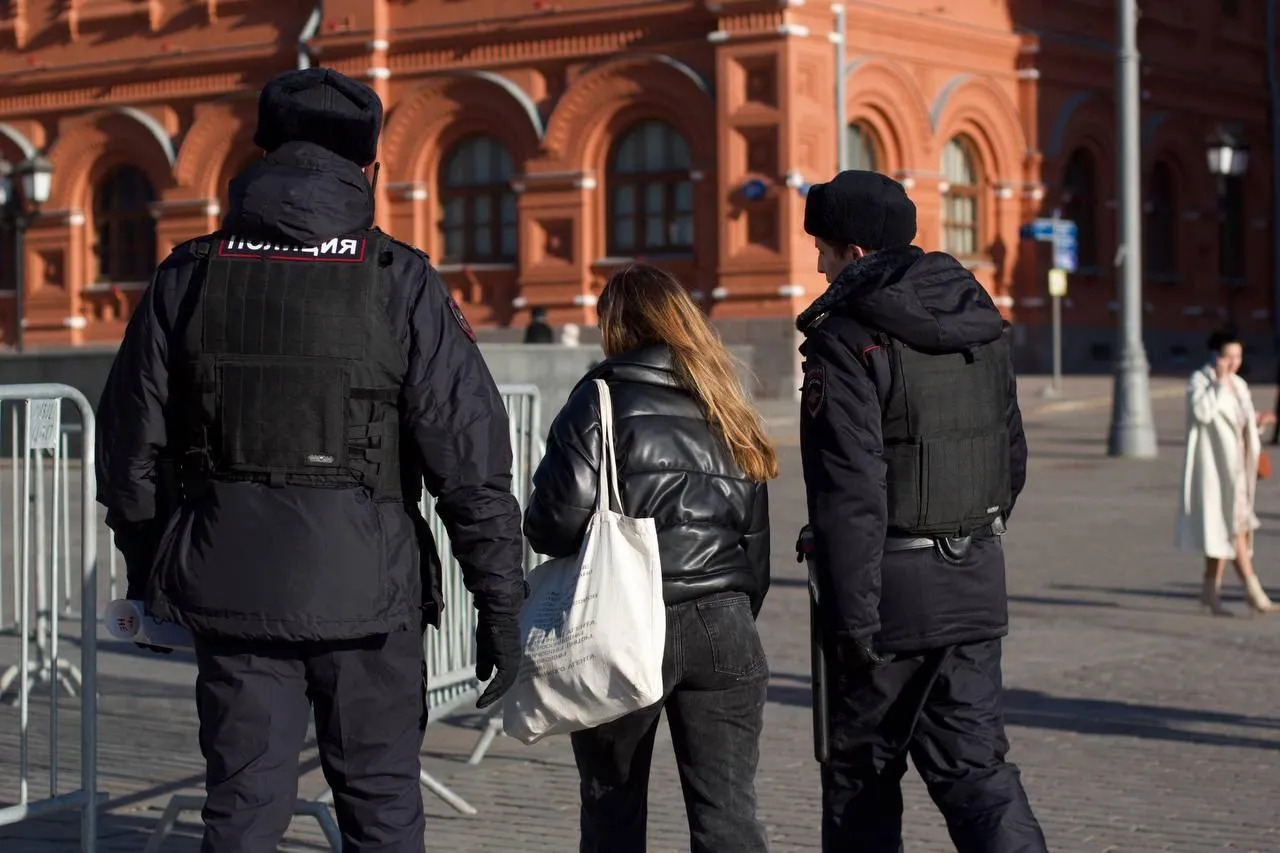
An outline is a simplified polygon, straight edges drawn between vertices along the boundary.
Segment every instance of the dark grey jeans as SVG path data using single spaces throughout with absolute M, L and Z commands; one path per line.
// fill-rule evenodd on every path
M 692 853 L 762 853 L 768 849 L 765 833 L 756 816 L 755 779 L 767 692 L 768 666 L 746 594 L 722 593 L 667 608 L 667 631 L 664 664 L 665 698 L 661 703 L 598 728 L 572 734 L 571 739 L 581 780 L 581 853 L 645 853 L 649 771 L 658 724 L 664 708 L 668 718 L 690 826 Z

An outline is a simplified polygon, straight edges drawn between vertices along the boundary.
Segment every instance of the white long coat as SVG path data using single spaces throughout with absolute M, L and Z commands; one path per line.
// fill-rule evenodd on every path
M 1236 404 L 1228 390 L 1219 383 L 1211 364 L 1192 374 L 1187 389 L 1187 442 L 1175 544 L 1180 550 L 1220 559 L 1232 559 L 1236 556 L 1232 536 L 1236 497 L 1235 481 L 1240 443 L 1237 437 Z M 1261 444 L 1255 410 L 1247 383 L 1239 376 L 1232 376 L 1236 394 L 1245 409 L 1245 473 L 1250 506 L 1250 531 L 1260 525 L 1253 509 Z

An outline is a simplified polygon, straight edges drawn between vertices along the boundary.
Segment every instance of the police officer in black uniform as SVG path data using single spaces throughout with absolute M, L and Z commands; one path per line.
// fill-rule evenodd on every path
M 329 70 L 317 68 L 280 74 L 261 93 L 255 142 L 266 155 L 231 184 L 231 205 L 220 232 L 178 246 L 160 266 L 131 320 L 99 405 L 98 489 L 128 568 L 128 597 L 142 599 L 152 615 L 181 622 L 195 633 L 200 747 L 207 761 L 204 853 L 273 852 L 292 818 L 299 756 L 313 709 L 322 768 L 331 787 L 346 852 L 417 853 L 425 848 L 418 757 L 426 722 L 423 630 L 439 618 L 439 560 L 417 505 L 425 478 L 479 610 L 477 678 L 491 681 L 478 704 L 491 705 L 513 684 L 519 660 L 518 614 L 524 595 L 520 509 L 510 490 L 512 456 L 505 408 L 468 324 L 424 254 L 374 229 L 374 195 L 367 169 L 375 160 L 383 109 L 372 89 Z
M 806 201 L 805 231 L 816 238 L 820 268 L 831 286 L 797 320 L 805 337 L 801 436 L 822 652 L 825 657 L 825 760 L 823 764 L 823 851 L 891 853 L 901 850 L 901 781 L 909 756 L 923 777 L 960 853 L 1007 853 L 1047 849 L 1008 751 L 1001 710 L 1001 638 L 1008 632 L 1005 572 L 1000 536 L 1025 479 L 1026 447 L 1002 317 L 981 285 L 954 257 L 915 248 L 916 210 L 899 183 L 873 172 L 847 171 L 811 188 Z

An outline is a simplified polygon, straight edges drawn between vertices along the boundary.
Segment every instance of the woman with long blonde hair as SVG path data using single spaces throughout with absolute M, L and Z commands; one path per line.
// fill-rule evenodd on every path
M 595 503 L 601 452 L 599 403 L 592 380 L 605 379 L 611 391 L 623 507 L 629 516 L 656 519 L 667 617 L 663 702 L 603 726 L 570 735 L 581 780 L 581 852 L 642 853 L 646 848 L 647 785 L 654 741 L 662 711 L 666 709 L 686 804 L 694 853 L 759 853 L 768 849 L 765 833 L 756 816 L 755 778 L 769 670 L 755 621 L 770 583 L 767 481 L 777 476 L 776 454 L 738 378 L 732 358 L 685 288 L 667 272 L 637 263 L 616 271 L 601 294 L 598 309 L 606 359 L 581 381 L 551 427 L 546 453 L 537 471 L 523 529 L 535 551 L 555 558 L 577 553 Z

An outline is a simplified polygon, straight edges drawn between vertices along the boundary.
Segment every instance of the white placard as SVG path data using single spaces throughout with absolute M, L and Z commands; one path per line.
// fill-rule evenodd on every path
M 57 449 L 60 430 L 61 401 L 57 399 L 32 400 L 27 401 L 27 450 L 53 450 Z

